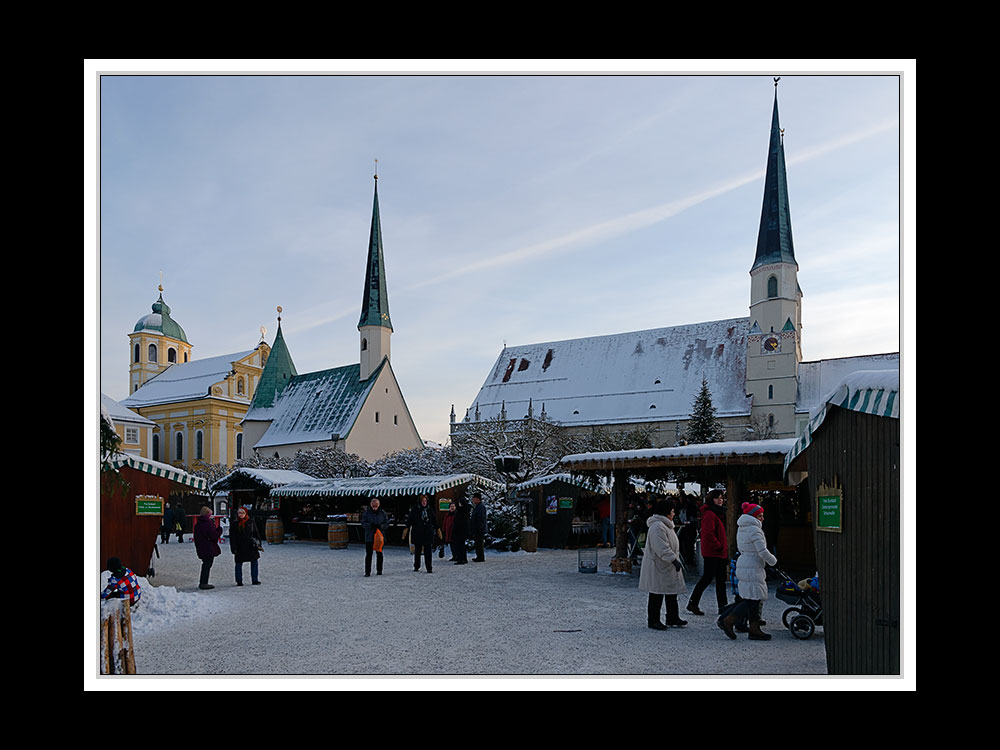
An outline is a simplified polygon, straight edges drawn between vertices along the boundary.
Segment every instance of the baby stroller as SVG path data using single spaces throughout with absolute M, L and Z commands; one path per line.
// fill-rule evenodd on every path
M 777 568 L 773 568 L 786 580 L 777 586 L 776 595 L 780 600 L 793 605 L 784 611 L 782 618 L 783 624 L 795 638 L 803 640 L 810 638 L 813 634 L 817 625 L 822 626 L 822 605 L 819 593 L 818 575 L 803 582 L 805 588 L 796 583 L 785 573 Z

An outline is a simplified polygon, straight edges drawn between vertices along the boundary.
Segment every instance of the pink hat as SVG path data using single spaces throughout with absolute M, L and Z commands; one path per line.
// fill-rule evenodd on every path
M 764 512 L 762 506 L 750 502 L 746 502 L 742 504 L 742 509 L 743 513 L 751 515 L 755 517 Z

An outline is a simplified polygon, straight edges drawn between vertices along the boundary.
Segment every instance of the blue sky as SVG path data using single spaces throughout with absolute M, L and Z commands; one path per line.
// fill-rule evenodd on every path
M 253 348 L 264 325 L 273 341 L 277 305 L 283 306 L 282 329 L 299 373 L 357 362 L 359 316 L 372 203 L 374 159 L 378 159 L 379 195 L 391 316 L 393 366 L 422 438 L 444 442 L 452 403 L 462 417 L 503 347 L 748 315 L 749 273 L 756 245 L 773 95 L 772 75 L 781 75 L 778 98 L 785 143 L 792 223 L 803 301 L 803 352 L 806 360 L 900 350 L 900 134 L 903 123 L 900 79 L 894 75 L 805 75 L 780 69 L 741 73 L 734 75 L 278 75 L 105 75 L 95 84 L 99 191 L 85 210 L 100 222 L 85 237 L 96 321 L 100 390 L 119 400 L 127 395 L 128 333 L 156 299 L 162 270 L 165 299 L 200 359 Z M 154 66 L 97 64 L 95 72 Z M 819 66 L 785 65 L 789 71 L 819 70 Z M 598 61 L 587 70 L 612 69 Z

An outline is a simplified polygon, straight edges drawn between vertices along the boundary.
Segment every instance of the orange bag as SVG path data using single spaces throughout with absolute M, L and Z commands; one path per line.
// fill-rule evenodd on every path
M 378 552 L 382 552 L 384 545 L 384 537 L 380 529 L 376 529 L 373 542 L 373 549 Z

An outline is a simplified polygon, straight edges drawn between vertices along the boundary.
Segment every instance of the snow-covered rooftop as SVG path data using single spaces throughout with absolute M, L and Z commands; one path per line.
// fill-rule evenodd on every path
M 770 456 L 783 458 L 795 443 L 795 439 L 773 439 L 771 440 L 716 442 L 673 447 L 618 451 L 597 452 L 567 455 L 561 459 L 561 465 L 571 470 L 583 464 L 604 464 L 608 466 L 672 459 L 721 459 L 732 457 Z
M 799 363 L 798 386 L 798 393 L 796 405 L 796 411 L 800 413 L 807 412 L 812 413 L 824 404 L 826 396 L 835 389 L 851 374 L 858 371 L 886 370 L 893 369 L 898 372 L 900 364 L 899 352 L 859 356 L 804 362 Z
M 232 371 L 234 362 L 250 355 L 254 350 L 246 351 L 172 365 L 146 382 L 137 390 L 121 402 L 125 407 L 141 407 L 189 400 L 208 396 L 211 386 L 223 380 Z
M 144 426 L 155 426 L 155 423 L 139 414 L 123 406 L 118 402 L 103 393 L 101 395 L 101 404 L 103 409 L 114 423 L 125 423 L 136 424 Z
M 289 484 L 272 490 L 271 497 L 352 496 L 380 497 L 385 496 L 403 496 L 421 494 L 431 494 L 460 485 L 475 483 L 498 490 L 504 489 L 502 485 L 474 474 L 455 474 L 442 476 L 383 476 L 356 478 L 342 478 L 315 479 Z
M 214 492 L 227 490 L 240 478 L 246 478 L 263 487 L 268 487 L 272 488 L 296 482 L 308 481 L 316 478 L 295 470 L 265 469 L 246 467 L 240 467 L 235 469 L 229 474 L 213 483 L 210 489 Z
M 527 414 L 530 399 L 536 417 L 544 406 L 547 417 L 568 426 L 686 419 L 704 378 L 708 381 L 718 417 L 749 415 L 750 400 L 745 393 L 748 318 L 735 318 L 687 325 L 504 348 L 468 412 L 471 420 L 478 408 L 482 421 L 498 416 L 503 404 L 510 419 L 519 419 Z

